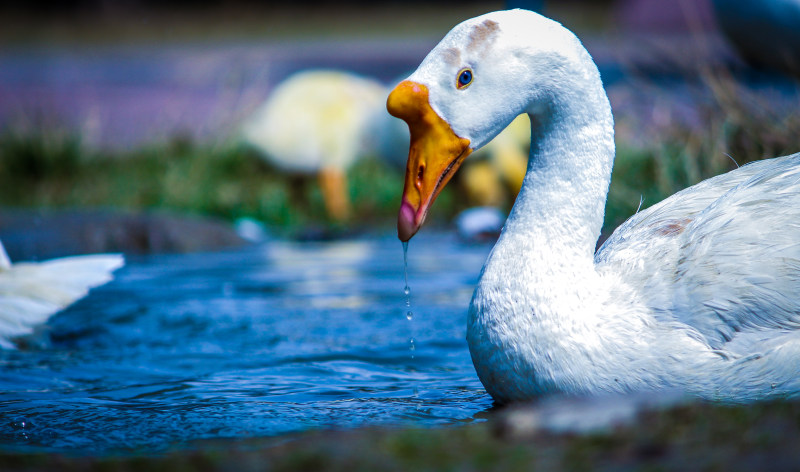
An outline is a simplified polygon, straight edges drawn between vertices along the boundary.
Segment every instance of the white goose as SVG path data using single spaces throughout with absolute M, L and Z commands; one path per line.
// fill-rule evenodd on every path
M 100 254 L 65 257 L 37 263 L 32 262 L 11 264 L 3 246 L 0 241 L 0 348 L 14 349 L 13 338 L 31 334 L 36 326 L 47 321 L 50 317 L 88 294 L 90 289 L 103 284 L 111 280 L 113 272 L 124 264 L 123 256 L 116 254 Z
M 384 100 L 387 92 L 385 87 L 378 81 L 343 71 L 311 69 L 293 74 L 277 86 L 268 99 L 244 124 L 242 132 L 244 140 L 261 153 L 263 157 L 287 172 L 302 174 L 317 173 L 327 211 L 333 220 L 343 222 L 350 218 L 351 208 L 346 173 L 349 168 L 367 152 L 369 120 Z
M 469 309 L 467 338 L 475 368 L 486 390 L 499 402 L 526 400 L 548 393 L 585 394 L 676 388 L 711 400 L 738 401 L 800 395 L 800 154 L 758 162 L 693 186 L 634 216 L 621 226 L 595 255 L 615 153 L 611 110 L 597 68 L 577 38 L 558 23 L 526 10 L 493 12 L 458 24 L 429 54 L 416 71 L 390 94 L 387 104 L 390 113 L 407 121 L 412 136 L 398 224 L 399 239 L 407 241 L 417 232 L 436 196 L 466 156 L 486 143 L 518 114 L 526 111 L 532 121 L 532 139 L 527 175 L 502 233 L 484 267 Z

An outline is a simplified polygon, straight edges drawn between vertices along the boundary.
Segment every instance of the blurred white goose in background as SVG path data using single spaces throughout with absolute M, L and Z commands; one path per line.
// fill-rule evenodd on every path
M 273 90 L 268 99 L 243 126 L 243 139 L 259 151 L 262 156 L 280 169 L 290 173 L 317 174 L 328 214 L 336 221 L 346 221 L 351 213 L 346 171 L 368 151 L 367 126 L 376 109 L 383 106 L 387 93 L 386 88 L 378 81 L 347 72 L 330 70 L 310 70 L 294 74 L 282 82 Z
M 474 152 L 469 162 L 464 165 L 462 181 L 473 204 L 484 205 L 501 206 L 508 197 L 512 201 L 520 190 L 527 167 L 527 154 L 530 141 L 530 122 L 526 114 L 522 114 L 517 117 L 502 131 L 482 148 Z
M 637 214 L 620 226 L 595 255 L 615 152 L 611 109 L 595 64 L 576 36 L 556 22 L 524 9 L 491 13 L 459 23 L 429 54 L 415 72 L 393 90 L 386 103 L 390 113 L 408 122 L 411 141 L 398 227 L 399 238 L 406 242 L 418 231 L 438 193 L 469 154 L 487 143 L 520 113 L 528 113 L 532 124 L 529 162 L 521 190 L 501 234 L 484 267 L 469 308 L 467 338 L 474 364 L 485 389 L 499 402 L 526 400 L 548 393 L 581 394 L 676 388 L 704 398 L 737 401 L 800 395 L 800 187 L 800 154 L 754 163 L 689 188 Z
M 67 257 L 40 262 L 23 262 L 12 265 L 0 241 L 0 348 L 13 348 L 12 339 L 33 333 L 35 327 L 45 322 L 52 316 L 88 294 L 90 289 L 108 282 L 112 279 L 112 272 L 125 264 L 122 255 L 110 254 L 87 255 Z

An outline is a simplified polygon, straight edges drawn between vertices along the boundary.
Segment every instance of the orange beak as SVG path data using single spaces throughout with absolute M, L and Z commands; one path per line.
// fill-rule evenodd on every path
M 403 194 L 398 219 L 398 236 L 401 241 L 408 241 L 421 227 L 434 200 L 466 158 L 471 152 L 468 139 L 458 137 L 449 126 L 429 105 L 427 86 L 407 80 L 397 85 L 388 97 L 387 108 L 390 114 L 405 121 L 408 125 L 410 133 L 410 146 Z

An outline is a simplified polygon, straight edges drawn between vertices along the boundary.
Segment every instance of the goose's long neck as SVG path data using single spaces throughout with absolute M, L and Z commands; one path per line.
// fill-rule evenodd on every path
M 614 154 L 613 126 L 609 104 L 595 69 L 596 80 L 582 83 L 581 89 L 572 84 L 564 94 L 554 94 L 547 109 L 531 109 L 532 139 L 528 169 L 521 189 L 501 235 L 487 261 L 472 300 L 468 317 L 467 338 L 476 371 L 489 392 L 500 402 L 530 398 L 531 392 L 544 392 L 562 388 L 565 377 L 580 383 L 570 372 L 591 372 L 593 363 L 604 353 L 619 352 L 602 344 L 613 337 L 607 328 L 599 329 L 606 291 L 594 267 L 593 253 L 601 228 Z M 576 391 L 586 386 L 575 384 Z
M 493 269 L 493 259 L 500 258 L 507 264 L 512 263 L 517 277 L 530 283 L 536 283 L 536 274 L 547 277 L 557 273 L 568 275 L 577 271 L 593 270 L 593 254 L 603 221 L 604 210 L 614 156 L 613 123 L 610 106 L 595 68 L 578 83 L 570 83 L 561 90 L 554 91 L 547 106 L 529 110 L 532 126 L 532 142 L 527 172 L 522 187 L 499 240 L 485 269 L 484 276 L 491 276 Z M 512 274 L 503 274 L 504 279 Z

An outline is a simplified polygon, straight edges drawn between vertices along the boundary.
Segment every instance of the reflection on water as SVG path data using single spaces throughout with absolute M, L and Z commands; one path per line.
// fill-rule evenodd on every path
M 470 420 L 492 404 L 473 371 L 464 337 L 466 309 L 488 246 L 464 246 L 444 235 L 420 235 L 408 248 L 409 283 L 414 292 L 414 322 L 408 321 L 401 246 L 394 236 L 327 243 L 272 242 L 235 252 L 151 257 L 131 260 L 114 281 L 51 320 L 47 333 L 25 350 L 0 353 L 0 447 L 17 449 L 24 447 L 101 452 L 130 449 L 156 450 L 206 438 L 268 436 L 313 428 L 400 425 L 431 426 Z M 408 350 L 412 337 L 415 351 Z

